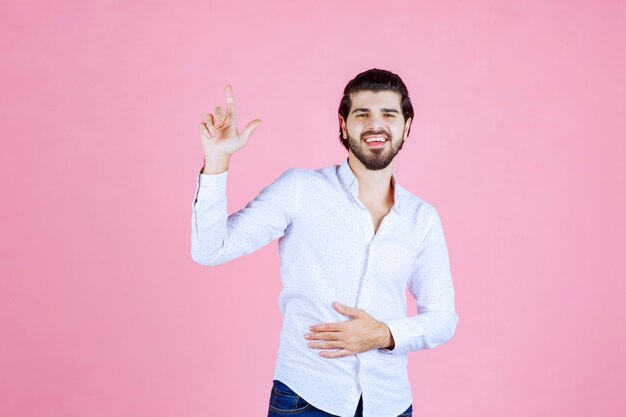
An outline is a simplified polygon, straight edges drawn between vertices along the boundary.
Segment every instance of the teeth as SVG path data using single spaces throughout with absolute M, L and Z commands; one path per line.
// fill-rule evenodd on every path
M 367 143 L 374 142 L 384 142 L 387 140 L 384 138 L 379 137 L 375 137 L 373 138 L 369 138 L 365 140 Z

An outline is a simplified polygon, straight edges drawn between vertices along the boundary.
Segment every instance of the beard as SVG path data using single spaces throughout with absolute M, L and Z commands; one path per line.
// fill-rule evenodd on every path
M 348 145 L 350 150 L 365 167 L 370 170 L 380 170 L 385 168 L 389 165 L 396 155 L 402 148 L 404 141 L 404 139 L 395 145 L 390 136 L 387 132 L 378 132 L 368 131 L 362 133 L 360 139 L 356 139 L 348 134 Z M 384 146 L 377 148 L 369 148 L 363 140 L 364 136 L 375 135 L 380 134 L 385 136 L 387 140 Z M 390 146 L 390 149 L 387 148 L 387 142 Z

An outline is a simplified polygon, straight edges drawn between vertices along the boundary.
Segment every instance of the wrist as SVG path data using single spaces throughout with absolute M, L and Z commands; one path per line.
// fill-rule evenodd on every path
M 218 174 L 227 171 L 229 165 L 230 155 L 221 153 L 214 153 L 212 154 L 205 155 L 204 160 L 204 165 L 202 169 L 202 174 Z
M 384 323 L 382 323 L 383 333 L 384 335 L 382 339 L 382 344 L 381 348 L 392 350 L 395 346 L 395 342 L 390 330 L 388 326 Z

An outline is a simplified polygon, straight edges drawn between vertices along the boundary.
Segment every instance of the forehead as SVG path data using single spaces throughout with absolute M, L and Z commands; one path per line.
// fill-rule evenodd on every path
M 352 109 L 359 108 L 367 108 L 371 109 L 384 108 L 394 108 L 400 111 L 401 107 L 401 95 L 394 91 L 380 91 L 376 92 L 368 90 L 352 93 L 350 96 Z

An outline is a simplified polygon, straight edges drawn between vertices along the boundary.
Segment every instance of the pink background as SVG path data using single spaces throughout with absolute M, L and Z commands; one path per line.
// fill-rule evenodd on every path
M 198 266 L 190 258 L 190 217 L 196 175 L 202 163 L 198 124 L 217 105 L 225 105 L 224 84 L 233 84 L 240 128 L 257 116 L 263 120 L 246 147 L 232 159 L 228 184 L 229 210 L 238 210 L 288 167 L 317 168 L 340 162 L 347 154 L 338 141 L 337 109 L 343 87 L 355 74 L 375 66 L 397 72 L 407 83 L 417 112 L 411 134 L 394 167 L 401 184 L 439 209 L 448 243 L 460 319 L 455 338 L 439 348 L 409 354 L 415 417 L 486 417 L 625 416 L 626 314 L 626 156 L 625 3 L 616 1 L 422 1 L 146 2 L 3 2 L 1 17 L 1 136 L 2 228 L 0 252 L 0 416 L 266 416 L 281 323 L 277 300 L 280 288 L 276 242 L 231 263 L 215 267 Z

